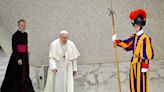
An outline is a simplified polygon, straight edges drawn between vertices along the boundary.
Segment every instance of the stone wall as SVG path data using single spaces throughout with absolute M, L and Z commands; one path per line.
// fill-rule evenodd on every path
M 78 74 L 75 78 L 75 92 L 118 92 L 118 82 L 116 76 L 117 78 L 116 71 L 116 67 L 115 63 L 101 63 L 99 64 L 91 64 L 79 65 L 78 67 L 79 69 Z M 150 92 L 163 92 L 164 80 L 164 60 L 152 60 L 151 63 L 149 73 L 149 86 Z M 121 79 L 122 90 L 123 92 L 127 92 L 129 91 L 128 88 L 129 70 L 129 62 L 122 62 L 124 61 L 120 62 L 120 66 L 121 74 L 120 73 Z
M 115 63 L 99 63 L 95 64 L 79 64 L 78 67 L 78 72 L 76 77 L 75 78 L 75 92 L 118 92 L 118 84 L 116 72 L 116 67 Z M 164 60 L 152 60 L 150 63 L 149 77 L 150 83 L 149 81 L 149 86 L 150 92 L 163 92 L 164 80 Z M 129 72 L 128 74 L 129 68 L 129 61 L 122 61 L 120 62 L 121 80 L 122 88 L 122 92 L 128 92 L 128 79 Z M 0 85 L 2 83 L 6 69 L 8 62 L 9 57 L 4 54 L 4 52 L 0 51 Z M 35 67 L 31 67 L 30 70 L 30 75 L 33 83 L 34 89 L 35 87 L 36 92 L 43 92 L 43 90 L 39 89 L 38 86 L 38 78 L 37 76 L 40 70 L 40 68 Z
M 116 72 L 116 67 L 115 63 L 101 63 L 97 64 L 82 64 L 78 65 L 78 73 L 76 77 L 75 78 L 75 92 L 118 92 L 118 84 Z M 164 60 L 153 60 L 150 62 L 149 77 L 149 92 L 163 92 L 164 80 Z M 128 84 L 129 80 L 129 62 L 121 61 L 123 62 L 120 62 L 120 73 L 122 89 L 122 92 L 129 92 L 129 88 Z M 36 84 L 35 87 L 36 89 L 37 87 L 37 83 L 35 78 L 33 78 L 33 82 Z M 39 70 L 38 68 L 37 72 Z M 33 70 L 35 69 L 34 67 Z
M 11 34 L 17 30 L 17 21 L 21 18 L 26 19 L 27 23 L 27 30 L 29 38 L 29 43 L 30 59 L 32 62 L 33 66 L 48 64 L 47 59 L 48 61 L 48 52 L 50 43 L 59 36 L 59 32 L 64 29 L 68 30 L 70 35 L 70 40 L 73 40 L 77 46 L 81 54 L 79 60 L 79 64 L 100 63 L 108 63 L 114 61 L 114 52 L 112 40 L 112 28 L 111 17 L 109 16 L 109 12 L 107 8 L 111 7 L 111 0 L 0 0 L 0 43 L 4 50 L 9 53 L 11 41 Z M 156 53 L 155 58 L 158 59 L 163 59 L 164 54 L 162 51 L 164 47 L 163 41 L 164 31 L 162 31 L 164 22 L 163 18 L 164 14 L 164 1 L 162 0 L 112 0 L 114 10 L 116 14 L 115 19 L 116 30 L 118 35 L 118 38 L 122 39 L 127 38 L 129 34 L 135 33 L 131 24 L 129 20 L 129 12 L 134 9 L 141 8 L 146 9 L 148 14 L 148 18 L 146 24 L 144 28 L 145 32 L 152 37 L 152 42 Z M 131 55 L 125 53 L 123 50 L 119 50 L 119 60 L 128 61 Z
M 118 88 L 118 84 L 116 72 L 116 67 L 115 63 L 99 63 L 95 64 L 79 64 L 78 67 L 78 72 L 75 78 L 75 92 L 119 92 Z M 164 80 L 164 60 L 153 60 L 150 62 L 149 77 L 149 92 L 163 92 Z M 129 62 L 125 61 L 121 61 L 120 64 L 120 73 L 122 89 L 122 92 L 129 92 L 129 88 L 128 84 L 129 80 Z M 37 91 L 38 89 L 38 80 L 36 76 L 37 73 L 38 75 L 39 69 L 40 68 L 37 68 L 31 67 L 31 75 L 34 86 Z M 42 91 L 44 90 L 39 90 Z

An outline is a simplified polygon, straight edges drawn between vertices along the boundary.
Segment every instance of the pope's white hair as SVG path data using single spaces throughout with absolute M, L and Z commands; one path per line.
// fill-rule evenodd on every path
M 60 33 L 60 35 L 63 34 L 68 34 L 68 31 L 66 30 L 62 30 Z
M 60 37 L 64 34 L 68 35 L 68 31 L 64 30 L 63 29 L 60 33 L 59 37 Z

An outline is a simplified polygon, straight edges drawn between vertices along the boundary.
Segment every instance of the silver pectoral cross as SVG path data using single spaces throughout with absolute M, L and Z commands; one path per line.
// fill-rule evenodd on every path
M 63 55 L 64 61 L 66 56 L 65 55 L 64 56 Z

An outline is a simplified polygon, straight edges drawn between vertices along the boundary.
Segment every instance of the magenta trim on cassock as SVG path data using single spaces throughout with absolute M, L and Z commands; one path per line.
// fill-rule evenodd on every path
M 17 52 L 27 52 L 27 45 L 23 44 L 19 44 L 18 46 L 17 44 Z

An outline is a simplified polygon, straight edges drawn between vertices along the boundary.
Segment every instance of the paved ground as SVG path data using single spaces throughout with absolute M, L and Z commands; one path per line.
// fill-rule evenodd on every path
M 3 81 L 6 69 L 9 59 L 9 57 L 5 55 L 5 54 L 1 49 L 0 52 L 0 87 L 2 83 L 2 81 Z M 36 82 L 36 76 L 35 71 L 36 73 L 35 68 L 31 67 L 31 71 L 32 69 L 31 74 L 31 76 L 30 74 L 32 81 L 33 79 L 33 84 L 36 91 L 37 92 L 42 92 L 44 91 L 38 90 L 37 80 Z
M 75 92 L 118 92 L 118 87 L 116 77 L 116 67 L 114 63 L 102 63 L 98 64 L 88 64 L 78 65 L 78 73 L 76 77 L 75 78 Z M 150 92 L 164 92 L 163 90 L 164 84 L 164 60 L 154 60 L 150 62 L 149 77 L 150 82 L 149 83 L 149 88 Z M 128 78 L 129 62 L 120 62 L 121 74 L 121 80 L 122 88 L 122 92 L 128 92 Z M 2 50 L 0 50 L 0 86 L 3 80 L 6 69 L 8 63 L 9 57 L 6 56 Z M 36 74 L 37 75 L 39 71 L 39 69 L 38 68 L 30 67 L 30 76 L 32 80 L 34 88 L 36 91 L 37 92 L 43 92 L 43 91 L 38 89 L 38 83 Z

